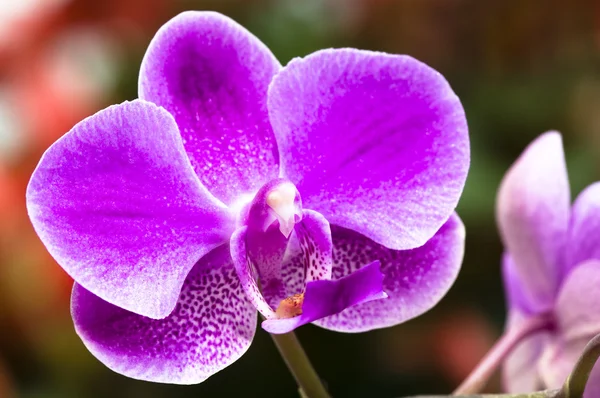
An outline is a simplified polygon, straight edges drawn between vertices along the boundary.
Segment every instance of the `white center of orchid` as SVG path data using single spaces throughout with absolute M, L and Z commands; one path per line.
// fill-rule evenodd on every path
M 297 215 L 296 202 L 295 204 L 296 192 L 296 188 L 292 183 L 286 182 L 279 185 L 267 194 L 266 203 L 273 212 L 273 214 L 279 222 L 279 228 L 282 234 L 287 238 L 289 237 L 294 228 L 295 223 L 300 221 L 296 219 Z

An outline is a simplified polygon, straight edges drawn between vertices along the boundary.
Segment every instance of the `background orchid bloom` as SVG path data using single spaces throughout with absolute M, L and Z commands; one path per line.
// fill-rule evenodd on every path
M 588 341 L 600 331 L 600 183 L 592 184 L 581 192 L 571 207 L 569 184 L 560 133 L 548 132 L 533 141 L 507 173 L 498 192 L 497 219 L 506 250 L 503 262 L 504 281 L 507 291 L 509 313 L 508 330 L 517 329 L 531 318 L 545 314 L 549 315 L 553 325 L 523 341 L 507 359 L 504 366 L 504 384 L 509 392 L 528 392 L 544 388 L 557 388 L 562 385 Z M 600 368 L 596 365 L 586 389 L 586 398 L 600 397 Z
M 469 164 L 469 144 L 465 116 L 460 102 L 440 73 L 409 57 L 349 49 L 320 51 L 282 66 L 259 40 L 230 19 L 214 12 L 185 12 L 160 28 L 144 57 L 139 78 L 139 99 L 107 108 L 79 123 L 45 153 L 29 183 L 26 202 L 35 230 L 55 259 L 75 280 L 72 298 L 72 314 L 76 330 L 90 351 L 111 369 L 133 378 L 180 384 L 198 383 L 237 360 L 249 347 L 256 329 L 256 310 L 265 316 L 264 329 L 281 334 L 310 321 L 332 330 L 355 332 L 395 325 L 429 310 L 446 293 L 457 275 L 464 249 L 464 227 L 453 212 L 463 188 Z

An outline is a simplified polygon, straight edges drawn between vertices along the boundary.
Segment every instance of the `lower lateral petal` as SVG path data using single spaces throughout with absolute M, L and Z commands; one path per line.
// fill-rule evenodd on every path
M 569 341 L 565 341 L 562 337 L 556 338 L 552 343 L 547 346 L 540 360 L 539 368 L 541 377 L 544 383 L 544 388 L 560 388 L 572 370 L 577 360 L 583 351 L 584 347 L 588 343 L 588 339 L 583 338 Z
M 598 182 L 591 185 L 581 192 L 574 202 L 572 207 L 566 251 L 567 256 L 563 275 L 567 274 L 573 267 L 587 260 L 594 259 L 600 260 L 600 183 Z
M 377 260 L 344 277 L 336 280 L 316 280 L 307 283 L 302 308 L 302 314 L 292 318 L 270 319 L 263 322 L 262 327 L 270 333 L 279 334 L 289 332 L 300 326 L 337 313 L 355 305 L 386 298 L 387 294 L 383 290 L 383 275 L 380 270 L 381 264 Z
M 582 338 L 589 339 L 600 332 L 600 260 L 588 260 L 573 269 L 563 282 L 558 295 L 555 306 L 555 312 L 558 326 L 563 332 L 564 338 L 568 340 L 573 340 Z
M 529 337 L 516 347 L 504 362 L 502 369 L 502 383 L 505 391 L 509 393 L 525 393 L 538 390 L 543 388 L 543 382 L 540 375 L 539 368 L 539 361 L 550 338 L 549 332 L 541 332 Z M 509 314 L 507 326 L 507 330 L 514 327 L 518 327 L 518 324 L 525 319 L 525 315 L 513 310 Z
M 447 292 L 456 278 L 463 258 L 465 233 L 463 224 L 457 214 L 453 214 L 437 233 L 423 247 L 402 251 L 391 250 L 353 231 L 332 225 L 334 253 L 333 279 L 340 278 L 376 260 L 381 261 L 381 270 L 384 275 L 384 291 L 389 295 L 388 299 L 375 301 L 351 307 L 339 313 L 317 321 L 316 324 L 327 329 L 344 332 L 361 332 L 395 325 L 420 315 L 433 307 Z
M 116 372 L 132 378 L 149 381 L 176 384 L 192 384 L 199 383 L 237 360 L 250 347 L 256 328 L 256 310 L 246 298 L 232 263 L 227 245 L 223 245 L 211 252 L 196 264 L 186 279 L 175 309 L 167 318 L 159 320 L 144 317 L 115 306 L 94 295 L 76 283 L 73 288 L 71 309 L 76 331 L 92 354 L 108 367 Z

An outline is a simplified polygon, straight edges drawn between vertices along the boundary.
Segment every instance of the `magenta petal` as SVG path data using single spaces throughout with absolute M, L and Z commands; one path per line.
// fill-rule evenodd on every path
M 111 369 L 121 374 L 137 379 L 158 382 L 180 384 L 192 384 L 201 382 L 213 374 L 228 366 L 242 356 L 251 344 L 256 328 L 256 311 L 243 292 L 231 261 L 227 245 L 223 245 L 207 255 L 195 265 L 185 282 L 175 310 L 165 319 L 155 320 L 135 314 L 109 304 L 78 285 L 74 286 L 72 297 L 72 314 L 76 330 L 86 346 L 98 359 Z
M 596 183 L 591 185 L 581 192 L 575 201 L 572 208 L 567 248 L 566 273 L 573 267 L 584 261 L 592 259 L 600 260 L 600 183 Z
M 278 176 L 278 157 L 276 144 L 268 118 L 266 106 L 267 87 L 280 65 L 269 49 L 247 30 L 229 18 L 218 13 L 190 11 L 180 14 L 168 22 L 159 30 L 150 44 L 142 63 L 139 80 L 139 97 L 165 107 L 174 116 L 181 131 L 185 147 L 193 167 L 203 184 L 219 199 L 230 206 L 240 194 L 254 192 L 267 181 Z
M 175 122 L 168 112 L 148 102 L 136 100 L 107 108 L 81 122 L 47 150 L 33 174 L 27 190 L 27 207 L 33 226 L 48 250 L 61 266 L 81 285 L 104 300 L 133 312 L 153 318 L 166 317 L 176 305 L 182 285 L 189 271 L 202 256 L 227 240 L 233 226 L 226 208 L 204 188 L 190 166 Z
M 497 203 L 497 219 L 501 235 L 506 249 L 514 261 L 516 272 L 524 287 L 530 292 L 533 306 L 539 311 L 546 310 L 552 305 L 558 285 L 558 280 L 562 265 L 570 212 L 570 194 L 561 137 L 557 132 L 549 132 L 541 136 L 531 143 L 506 174 L 499 189 Z
M 420 248 L 402 251 L 390 250 L 353 231 L 331 226 L 334 245 L 334 256 L 333 279 L 340 278 L 353 272 L 364 265 L 376 260 L 382 262 L 381 270 L 384 275 L 384 290 L 390 297 L 385 300 L 375 301 L 351 307 L 338 314 L 320 320 L 314 323 L 328 329 L 344 332 L 361 332 L 395 325 L 415 317 L 431 309 L 447 292 L 456 278 L 463 259 L 465 234 L 464 226 L 457 215 L 453 214 L 433 238 Z
M 600 333 L 600 260 L 589 260 L 575 267 L 563 283 L 557 298 L 555 306 L 555 314 L 558 326 L 566 340 L 586 339 L 590 339 L 595 335 Z
M 304 207 L 319 211 L 330 223 L 354 230 L 383 245 L 395 249 L 409 249 L 423 245 L 441 227 L 455 208 L 463 188 L 469 164 L 469 142 L 465 115 L 460 102 L 446 81 L 438 72 L 410 57 L 350 49 L 319 51 L 304 58 L 292 60 L 274 79 L 269 89 L 268 108 L 279 149 L 282 175 L 295 183 L 302 195 Z
M 511 393 L 526 393 L 543 389 L 543 383 L 539 369 L 539 363 L 542 355 L 548 343 L 550 336 L 548 332 L 540 332 L 528 337 L 519 344 L 510 354 L 505 361 L 502 368 L 502 383 L 506 392 Z M 518 311 L 511 310 L 508 317 L 507 329 L 519 327 L 519 323 L 523 322 L 526 316 Z
M 379 261 L 375 261 L 342 278 L 334 280 L 318 280 L 307 282 L 302 309 L 302 314 L 292 318 L 276 319 L 270 319 L 263 321 L 262 326 L 268 333 L 280 334 L 289 332 L 300 326 L 340 312 L 347 308 L 380 299 L 384 299 L 388 296 L 383 290 L 383 277 Z
M 257 268 L 249 259 L 246 241 L 247 239 L 248 227 L 241 227 L 232 234 L 230 242 L 231 257 L 243 290 L 249 299 L 255 307 L 265 318 L 269 319 L 275 317 L 275 312 L 266 301 L 259 288 L 257 282 L 258 275 Z
M 311 210 L 303 210 L 303 220 L 296 226 L 295 230 L 299 243 L 302 254 L 304 277 L 305 283 L 317 280 L 330 279 L 332 272 L 332 254 L 333 248 L 330 224 L 321 214 Z
M 281 276 L 282 284 L 285 288 L 285 297 L 289 297 L 299 293 L 303 292 L 307 283 L 314 280 L 331 279 L 333 262 L 333 248 L 330 225 L 322 215 L 312 210 L 304 210 L 302 222 L 297 225 L 294 232 L 291 236 L 281 268 Z

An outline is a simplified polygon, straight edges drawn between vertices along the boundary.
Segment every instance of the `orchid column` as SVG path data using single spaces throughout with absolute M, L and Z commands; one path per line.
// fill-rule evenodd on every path
M 152 41 L 142 63 L 139 82 L 140 99 L 107 108 L 78 124 L 46 152 L 27 187 L 28 212 L 39 236 L 55 259 L 76 281 L 71 305 L 75 328 L 90 351 L 111 369 L 136 379 L 183 384 L 198 383 L 237 360 L 248 348 L 256 330 L 257 310 L 264 316 L 263 328 L 272 333 L 285 333 L 309 322 L 337 331 L 356 332 L 395 325 L 429 310 L 446 293 L 458 273 L 464 249 L 464 227 L 454 211 L 463 188 L 469 164 L 469 145 L 465 115 L 458 99 L 440 73 L 409 57 L 349 49 L 319 51 L 282 68 L 267 48 L 249 32 L 226 17 L 212 12 L 185 12 L 163 26 Z

